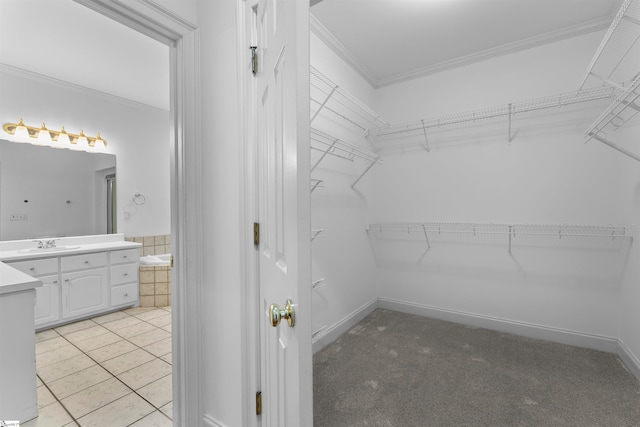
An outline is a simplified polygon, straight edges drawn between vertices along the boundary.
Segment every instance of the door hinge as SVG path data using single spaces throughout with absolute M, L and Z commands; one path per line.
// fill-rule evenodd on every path
M 256 415 L 261 415 L 262 411 L 262 398 L 261 391 L 257 391 L 259 392 L 256 392 Z
M 259 246 L 260 242 L 260 224 L 258 223 L 254 223 L 253 232 L 254 245 L 257 246 Z
M 251 68 L 253 75 L 256 75 L 258 71 L 258 61 L 257 50 L 257 46 L 250 46 L 249 48 L 251 51 Z
M 174 266 L 174 259 L 173 255 L 171 256 L 170 257 L 170 267 L 173 268 Z

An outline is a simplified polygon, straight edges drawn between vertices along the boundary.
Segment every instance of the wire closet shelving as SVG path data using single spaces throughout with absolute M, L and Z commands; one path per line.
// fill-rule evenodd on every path
M 595 139 L 640 162 L 640 155 L 628 150 L 610 140 L 608 136 L 608 131 L 614 131 L 624 125 L 640 111 L 638 100 L 640 96 L 640 0 L 625 0 L 600 44 L 587 68 L 585 75 L 580 85 L 580 90 L 590 81 L 595 80 L 599 83 L 612 87 L 617 87 L 622 91 L 585 132 L 586 141 Z M 630 77 L 629 73 L 633 74 L 631 84 L 627 87 L 620 86 L 617 82 L 624 81 Z
M 374 230 L 379 233 L 392 232 L 420 233 L 424 235 L 429 250 L 431 246 L 428 235 L 455 234 L 486 235 L 503 235 L 508 237 L 508 253 L 511 254 L 512 241 L 519 236 L 547 236 L 561 239 L 566 238 L 584 237 L 613 239 L 634 238 L 635 230 L 633 226 L 611 225 L 602 226 L 592 225 L 559 225 L 537 224 L 510 224 L 476 223 L 434 222 L 382 222 L 368 224 L 367 232 Z
M 312 173 L 326 156 L 330 155 L 342 158 L 352 162 L 356 159 L 365 160 L 366 166 L 364 170 L 353 183 L 350 187 L 354 187 L 375 164 L 382 164 L 382 157 L 357 145 L 353 144 L 332 136 L 327 133 L 311 127 L 311 149 L 322 153 L 315 163 L 311 168 Z
M 501 118 L 508 118 L 508 130 L 509 142 L 512 138 L 511 125 L 512 118 L 516 115 L 552 108 L 556 108 L 615 97 L 621 90 L 617 87 L 597 87 L 584 90 L 542 97 L 495 106 L 436 116 L 429 117 L 419 120 L 395 124 L 384 127 L 371 128 L 367 134 L 375 138 L 413 132 L 423 132 L 425 140 L 425 147 L 428 152 L 429 148 L 427 129 L 438 128 L 470 122 L 478 122 Z

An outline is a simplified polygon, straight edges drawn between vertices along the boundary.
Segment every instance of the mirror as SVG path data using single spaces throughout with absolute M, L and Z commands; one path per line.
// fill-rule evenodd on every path
M 0 240 L 11 240 L 103 234 L 117 231 L 109 213 L 115 211 L 115 188 L 116 156 L 111 154 L 83 152 L 0 140 Z

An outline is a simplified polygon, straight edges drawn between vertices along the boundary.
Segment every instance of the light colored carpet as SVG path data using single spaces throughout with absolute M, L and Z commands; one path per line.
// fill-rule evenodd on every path
M 521 337 L 382 309 L 378 309 L 349 331 L 314 356 L 314 427 L 332 427 L 493 426 L 525 426 L 640 427 L 640 383 L 624 366 L 616 355 Z

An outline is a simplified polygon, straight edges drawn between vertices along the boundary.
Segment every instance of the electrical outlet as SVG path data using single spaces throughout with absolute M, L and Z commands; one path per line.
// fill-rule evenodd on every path
M 10 221 L 26 221 L 28 218 L 27 214 L 11 214 L 10 217 Z

